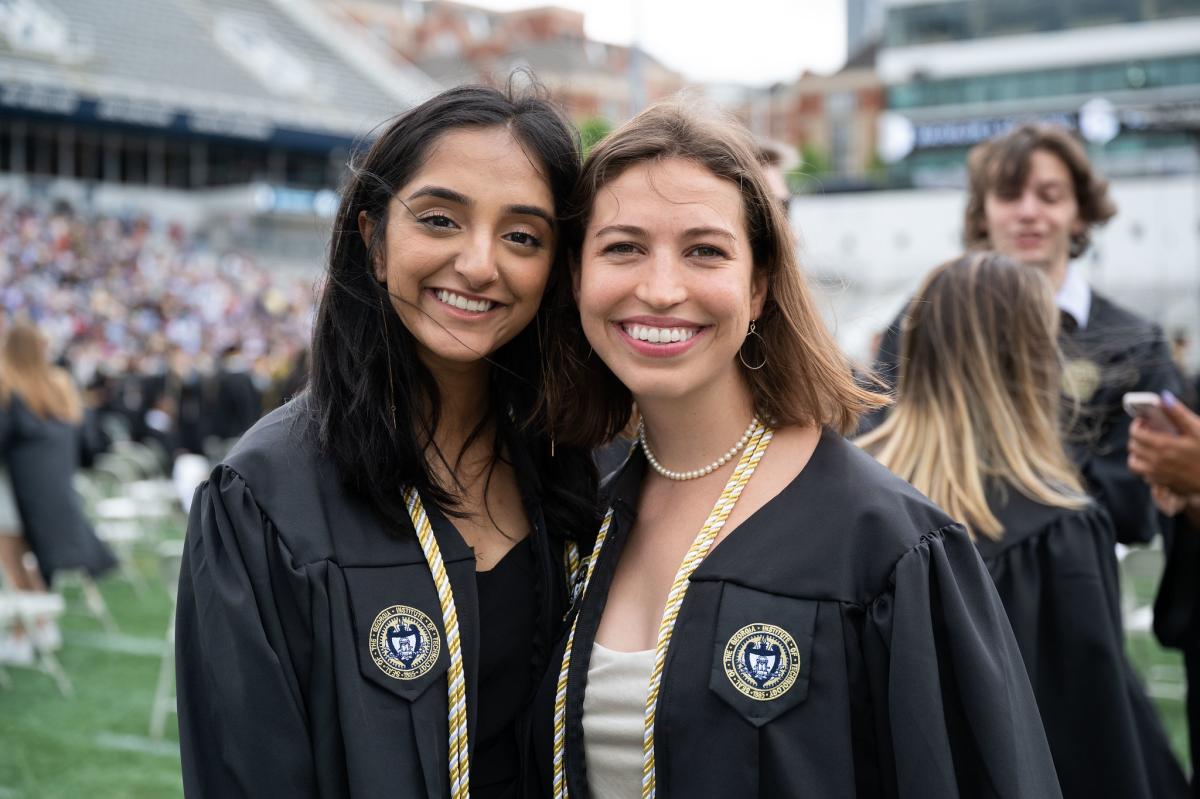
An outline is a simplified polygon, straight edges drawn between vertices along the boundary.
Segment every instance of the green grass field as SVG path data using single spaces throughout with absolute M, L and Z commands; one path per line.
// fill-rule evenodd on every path
M 79 590 L 66 588 L 69 611 L 63 620 L 65 645 L 60 658 L 75 688 L 75 697 L 63 698 L 48 675 L 25 669 L 8 669 L 11 685 L 0 689 L 0 799 L 153 799 L 182 795 L 176 729 L 173 715 L 161 742 L 149 738 L 150 712 L 171 605 L 152 555 L 141 556 L 138 564 L 149 585 L 140 598 L 128 582 L 110 577 L 101 588 L 120 627 L 120 635 L 104 634 L 98 621 L 85 612 Z M 1178 653 L 1163 651 L 1145 636 L 1133 638 L 1129 648 L 1139 669 L 1164 697 L 1155 699 L 1177 752 L 1186 764 L 1187 735 L 1182 698 L 1182 665 Z M 1134 585 L 1140 600 L 1147 601 L 1154 591 L 1152 582 Z

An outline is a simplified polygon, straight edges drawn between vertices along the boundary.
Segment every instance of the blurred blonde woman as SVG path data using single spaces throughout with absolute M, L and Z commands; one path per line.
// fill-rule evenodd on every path
M 114 558 L 94 532 L 83 511 L 82 503 L 73 486 L 73 476 L 79 465 L 82 401 L 67 372 L 50 364 L 46 338 L 34 327 L 24 322 L 11 325 L 0 349 L 0 455 L 8 469 L 24 536 L 23 544 L 18 544 L 17 564 L 26 544 L 36 557 L 41 578 L 48 584 L 56 571 L 81 569 L 96 577 L 115 566 Z M 34 576 L 5 566 L 17 588 L 28 590 L 41 588 Z
M 928 277 L 909 308 L 901 345 L 897 404 L 884 424 L 856 442 L 967 526 L 998 588 L 1033 685 L 1065 797 L 1119 796 L 1128 798 L 1186 796 L 1186 786 L 1158 721 L 1125 657 L 1120 613 L 1114 527 L 1105 511 L 1089 499 L 1060 439 L 1062 373 L 1056 341 L 1059 315 L 1046 276 L 995 252 L 977 252 L 939 266 Z

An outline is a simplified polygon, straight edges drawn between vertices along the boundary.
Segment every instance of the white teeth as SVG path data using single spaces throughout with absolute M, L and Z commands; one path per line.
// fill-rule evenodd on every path
M 673 343 L 690 340 L 699 330 L 695 328 L 662 328 L 639 325 L 622 325 L 625 332 L 635 339 L 652 343 Z
M 494 302 L 485 300 L 471 300 L 449 291 L 440 289 L 435 292 L 438 299 L 442 302 L 462 310 L 473 312 L 484 312 L 490 310 L 495 304 Z

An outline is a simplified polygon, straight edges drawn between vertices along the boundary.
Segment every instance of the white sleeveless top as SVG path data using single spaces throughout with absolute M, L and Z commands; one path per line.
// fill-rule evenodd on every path
M 649 680 L 654 661 L 654 650 L 631 652 L 617 652 L 595 643 L 592 651 L 583 706 L 583 725 L 588 792 L 596 799 L 627 799 L 641 796 L 644 716 Z

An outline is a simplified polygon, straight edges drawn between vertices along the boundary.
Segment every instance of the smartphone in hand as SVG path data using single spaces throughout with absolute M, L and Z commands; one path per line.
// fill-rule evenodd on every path
M 1122 403 L 1125 410 L 1131 417 L 1143 419 L 1153 430 L 1162 433 L 1177 435 L 1179 431 L 1162 410 L 1160 396 L 1152 392 L 1128 392 L 1123 395 Z

